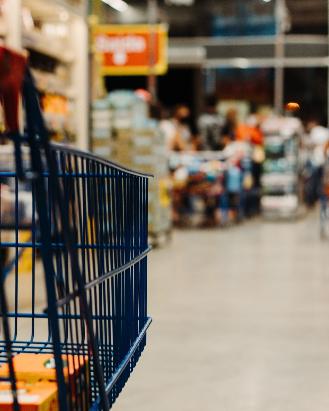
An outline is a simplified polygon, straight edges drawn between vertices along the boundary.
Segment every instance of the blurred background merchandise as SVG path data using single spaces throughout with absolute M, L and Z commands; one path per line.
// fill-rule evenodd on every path
M 136 156 L 139 134 L 151 126 L 141 123 L 148 117 L 163 135 L 171 183 L 168 188 L 172 202 L 172 222 L 179 225 L 223 226 L 241 221 L 262 211 L 264 216 L 278 216 L 295 217 L 304 211 L 304 204 L 315 203 L 310 197 L 319 197 L 319 189 L 314 186 L 315 166 L 308 161 L 314 148 L 304 142 L 308 126 L 314 120 L 326 126 L 328 117 L 327 92 L 327 31 L 326 2 L 318 0 L 307 6 L 305 2 L 256 0 L 225 2 L 195 0 L 188 3 L 160 1 L 138 2 L 109 2 L 95 1 L 91 3 L 91 42 L 95 54 L 92 65 L 93 81 L 92 93 L 94 104 L 103 106 L 107 129 L 103 129 L 101 143 L 96 136 L 99 121 L 92 123 L 92 148 L 122 163 L 158 174 L 165 177 L 165 168 L 153 152 L 155 170 L 150 166 L 151 160 L 146 156 Z M 125 109 L 111 109 L 110 99 L 125 95 L 125 90 L 149 90 L 145 95 L 133 104 L 144 106 L 135 116 Z M 147 23 L 167 25 L 169 42 L 161 41 L 155 25 L 148 40 L 142 32 Z M 284 148 L 280 158 L 271 158 L 271 141 L 281 141 Z M 301 102 L 298 112 L 285 111 L 285 103 L 291 101 Z M 159 76 L 154 78 L 162 55 L 167 56 L 168 69 L 158 71 Z M 147 49 L 149 54 L 149 70 L 147 66 Z M 231 184 L 235 177 L 236 183 L 234 189 Z M 266 124 L 273 124 L 269 132 Z
M 40 95 L 41 102 L 49 129 L 55 141 L 68 142 L 75 142 L 82 148 L 87 148 L 88 132 L 88 30 L 86 19 L 87 8 L 84 1 L 53 1 L 45 2 L 41 0 L 11 1 L 3 0 L 1 4 L 1 35 L 5 44 L 17 50 L 25 49 L 28 53 L 32 69 Z
M 53 141 L 82 149 L 131 169 L 154 175 L 149 184 L 149 240 L 157 249 L 152 260 L 157 275 L 149 286 L 155 295 L 152 305 L 159 317 L 154 339 L 157 351 L 146 358 L 146 366 L 120 409 L 136 409 L 161 411 L 166 405 L 167 391 L 177 398 L 172 410 L 220 409 L 258 411 L 279 409 L 283 411 L 323 410 L 328 408 L 328 369 L 316 369 L 316 364 L 329 361 L 327 322 L 329 294 L 327 284 L 327 239 L 329 235 L 329 79 L 328 0 L 0 0 L 0 38 L 5 45 L 28 53 L 46 122 Z M 22 196 L 17 205 L 13 199 L 13 179 L 1 181 L 1 218 L 10 226 L 18 215 L 21 222 L 28 222 L 32 211 L 30 187 L 22 186 Z M 6 170 L 11 159 L 11 149 L 3 135 L 0 147 L 0 168 Z M 194 374 L 198 366 L 204 378 L 200 383 L 209 396 L 195 398 L 198 389 L 186 374 Z M 230 384 L 225 370 L 219 371 L 222 362 L 237 371 Z M 0 244 L 10 241 L 16 235 L 11 229 L 0 236 Z M 148 383 L 154 390 L 148 403 L 141 392 Z M 273 400 L 273 381 L 276 377 L 282 392 Z M 262 329 L 283 345 L 280 354 Z M 315 395 L 305 398 L 301 394 L 310 384 Z M 153 362 L 158 366 L 163 379 L 153 375 Z M 22 253 L 25 270 L 31 258 L 28 253 Z M 292 408 L 288 408 L 285 392 L 291 393 Z M 21 230 L 22 241 L 29 240 L 28 232 Z M 251 342 L 239 347 L 239 337 Z M 244 312 L 250 313 L 254 320 L 246 320 Z M 168 387 L 168 379 L 173 380 L 176 388 Z M 236 397 L 247 398 L 241 406 Z M 323 351 L 316 349 L 325 341 Z M 296 382 L 297 374 L 305 376 Z M 194 358 L 201 362 L 190 365 Z M 203 363 L 202 352 L 208 359 Z

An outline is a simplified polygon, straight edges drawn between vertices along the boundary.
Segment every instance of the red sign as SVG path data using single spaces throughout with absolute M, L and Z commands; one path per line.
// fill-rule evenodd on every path
M 105 26 L 96 26 L 93 33 L 93 50 L 99 58 L 102 75 L 131 75 L 164 74 L 167 70 L 167 55 L 168 41 L 167 26 L 163 25 L 134 25 L 130 26 L 124 25 L 109 25 Z

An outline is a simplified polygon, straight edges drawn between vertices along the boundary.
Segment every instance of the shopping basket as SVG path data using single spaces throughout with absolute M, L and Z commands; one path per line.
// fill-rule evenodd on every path
M 48 354 L 52 360 L 43 366 L 53 370 L 58 389 L 58 410 L 63 411 L 108 410 L 119 395 L 136 364 L 146 344 L 146 332 L 151 321 L 147 314 L 147 257 L 149 250 L 147 241 L 148 211 L 148 176 L 131 171 L 81 151 L 49 143 L 47 131 L 40 111 L 36 89 L 32 77 L 23 57 L 0 47 L 0 91 L 5 115 L 7 136 L 13 140 L 16 166 L 0 172 L 0 182 L 12 188 L 14 195 L 14 223 L 11 228 L 11 237 L 4 236 L 4 229 L 9 230 L 5 213 L 1 213 L 1 184 L 0 189 L 0 248 L 12 250 L 14 262 L 9 273 L 4 261 L 0 261 L 1 274 L 0 291 L 2 325 L 0 347 L 0 378 L 11 387 L 13 410 L 18 411 L 21 400 L 19 389 L 20 379 L 18 357 Z M 19 200 L 21 179 L 30 188 L 30 217 L 25 219 L 24 230 L 29 229 L 32 236 L 23 242 L 20 236 Z M 20 252 L 27 249 L 31 251 L 31 273 L 20 274 Z M 18 111 L 20 91 L 22 96 L 25 118 L 24 134 L 19 132 Z M 29 158 L 26 162 L 22 150 L 28 150 Z

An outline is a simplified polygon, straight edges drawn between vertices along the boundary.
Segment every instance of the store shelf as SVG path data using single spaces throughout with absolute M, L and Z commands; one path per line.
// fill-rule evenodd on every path
M 0 18 L 0 37 L 4 37 L 6 36 L 8 32 L 6 23 L 4 19 L 2 18 Z
M 0 13 L 0 38 L 6 46 L 19 51 L 28 49 L 30 66 L 39 72 L 40 76 L 36 75 L 36 85 L 43 99 L 49 97 L 66 99 L 68 108 L 68 118 L 63 122 L 56 116 L 58 109 L 45 110 L 46 120 L 50 120 L 48 126 L 54 134 L 62 132 L 63 139 L 68 139 L 81 149 L 88 149 L 89 143 L 88 124 L 88 26 L 86 17 L 87 5 L 86 0 L 53 0 L 49 1 L 41 0 L 0 0 L 0 3 L 4 5 L 3 14 Z M 57 127 L 57 123 L 63 123 L 65 127 Z
M 298 140 L 300 135 L 301 127 L 300 123 L 297 119 L 274 117 L 263 124 L 263 131 L 265 135 L 265 145 L 266 159 L 264 165 L 264 174 L 262 178 L 263 195 L 262 202 L 262 211 L 264 216 L 267 217 L 276 215 L 278 218 L 283 216 L 287 217 L 292 216 L 297 213 L 299 205 L 298 188 L 299 177 L 298 170 Z
M 41 93 L 53 94 L 67 98 L 69 100 L 75 100 L 76 96 L 74 92 L 70 90 L 64 90 L 59 88 L 53 87 L 45 87 L 41 85 L 38 84 L 38 82 L 36 82 L 36 86 L 38 91 Z
M 41 71 L 32 69 L 32 72 L 35 79 L 37 88 L 40 92 L 45 93 L 54 94 L 65 97 L 68 99 L 73 100 L 76 98 L 76 94 L 68 84 L 59 79 L 57 79 L 55 74 L 50 74 L 42 73 Z
M 86 15 L 88 8 L 85 0 L 53 0 L 49 1 L 41 0 L 23 0 L 25 5 L 29 7 L 39 11 L 41 13 L 48 14 L 50 10 L 55 11 L 62 10 L 66 10 L 70 13 L 80 17 L 86 17 Z
M 23 37 L 22 42 L 24 48 L 32 49 L 33 50 L 46 55 L 55 59 L 62 63 L 67 64 L 72 64 L 74 60 L 74 53 L 69 50 L 65 50 L 62 43 L 48 37 L 45 37 L 42 33 L 35 31 L 31 31 L 23 30 Z M 51 42 L 51 48 L 49 46 Z

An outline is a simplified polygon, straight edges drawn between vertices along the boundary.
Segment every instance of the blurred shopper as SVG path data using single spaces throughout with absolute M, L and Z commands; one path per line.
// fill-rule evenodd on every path
M 192 133 L 191 139 L 190 142 L 190 147 L 191 151 L 203 151 L 204 149 L 204 148 L 203 144 L 202 139 L 198 133 Z
M 225 122 L 222 131 L 222 137 L 224 145 L 226 145 L 230 143 L 231 142 L 236 140 L 236 134 L 238 123 L 238 113 L 236 109 L 232 108 L 227 111 L 226 116 Z
M 187 149 L 189 144 L 191 140 L 191 132 L 189 124 L 190 114 L 190 109 L 185 105 L 179 105 L 175 107 L 172 118 L 167 120 L 161 120 L 160 126 L 163 131 L 165 135 L 167 148 L 171 151 L 183 151 Z
M 224 124 L 224 120 L 221 115 L 217 111 L 217 100 L 215 96 L 209 96 L 207 99 L 205 109 L 199 118 L 198 123 L 198 129 L 200 137 L 200 144 L 203 150 L 220 150 L 224 148 L 224 145 L 222 137 L 222 131 Z
M 325 163 L 325 155 L 326 147 L 329 141 L 329 130 L 321 125 L 317 120 L 311 120 L 307 125 L 306 129 L 308 133 L 308 146 L 311 152 L 310 160 L 311 164 L 311 172 L 310 185 L 307 194 L 306 202 L 311 206 L 314 205 L 319 198 L 320 198 L 322 185 L 323 167 Z
M 232 159 L 228 168 L 226 172 L 226 188 L 228 197 L 229 215 L 229 221 L 233 221 L 235 222 L 239 221 L 242 217 L 241 203 L 242 183 L 242 177 L 243 179 L 242 171 L 240 167 L 238 159 Z
M 236 132 L 235 131 L 237 141 L 243 141 L 248 142 L 255 145 L 263 145 L 264 137 L 260 127 L 260 123 L 256 114 L 252 114 L 247 118 L 245 123 L 237 123 Z
M 251 171 L 252 179 L 252 188 L 248 190 L 248 195 L 246 195 L 246 212 L 250 217 L 259 213 L 260 211 L 261 187 L 261 179 L 263 167 L 263 164 L 265 160 L 264 143 L 264 135 L 261 128 L 261 121 L 260 117 L 256 114 L 251 114 L 246 121 L 246 125 L 248 128 L 249 136 L 248 138 L 251 145 L 252 153 Z M 237 133 L 237 137 L 239 140 L 239 130 Z

